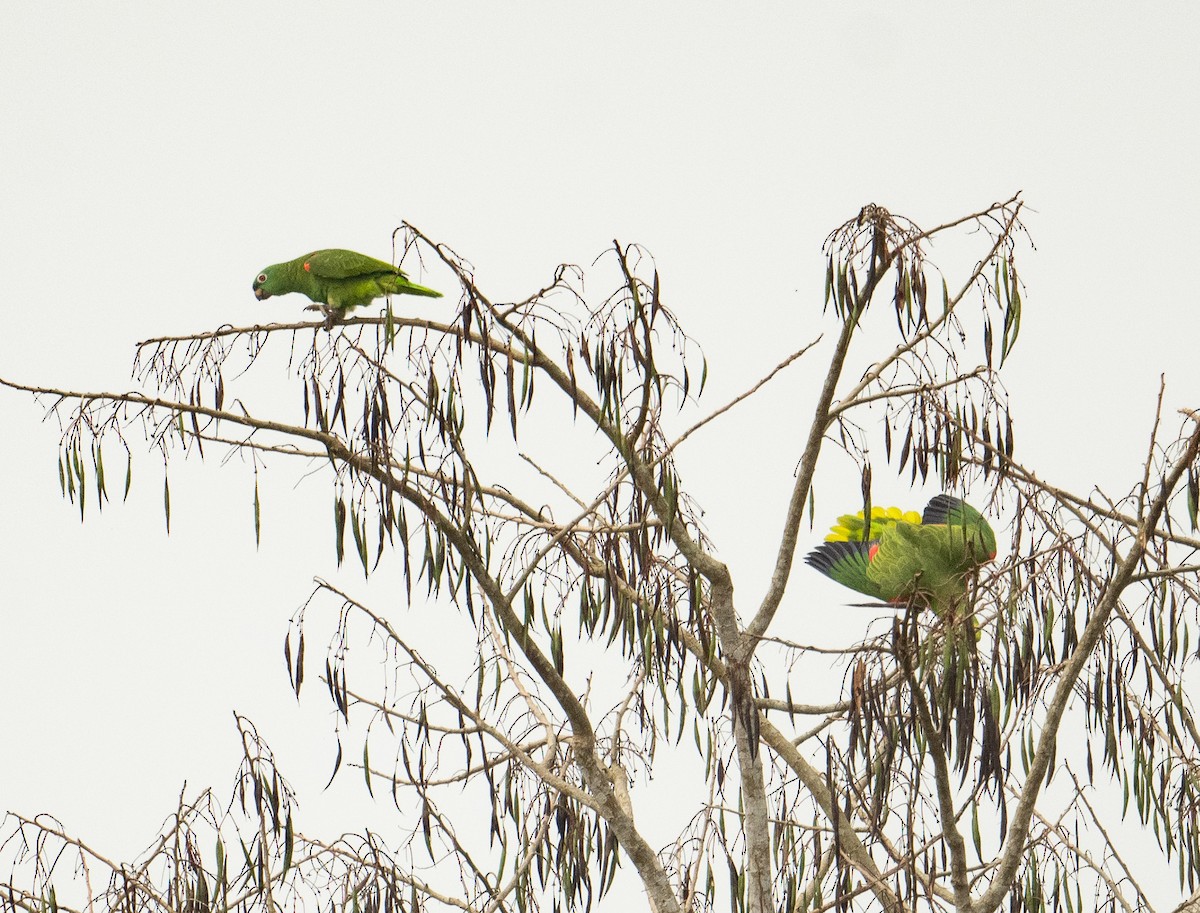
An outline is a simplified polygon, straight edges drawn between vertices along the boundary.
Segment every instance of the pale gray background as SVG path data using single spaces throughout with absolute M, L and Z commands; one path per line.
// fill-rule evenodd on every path
M 1036 251 L 1023 254 L 1028 303 L 1021 342 L 1005 374 L 1018 420 L 1018 456 L 1050 479 L 1084 493 L 1095 483 L 1121 494 L 1137 481 L 1160 373 L 1167 375 L 1169 407 L 1200 406 L 1200 316 L 1193 277 L 1200 206 L 1200 17 L 1194 4 L 927 3 L 765 4 L 102 3 L 0 3 L 0 266 L 6 318 L 0 331 L 0 377 L 88 389 L 127 389 L 134 341 L 150 336 L 294 317 L 303 300 L 254 301 L 249 284 L 260 266 L 326 245 L 389 256 L 391 230 L 406 218 L 469 258 L 494 299 L 526 297 L 564 260 L 587 264 L 615 238 L 644 243 L 656 257 L 667 301 L 709 357 L 713 407 L 832 323 L 821 316 L 823 237 L 869 201 L 930 226 L 1023 190 Z M 263 547 L 254 552 L 249 472 L 239 463 L 175 464 L 173 533 L 163 536 L 161 469 L 152 455 L 136 464 L 132 499 L 80 520 L 58 494 L 55 427 L 29 399 L 0 392 L 0 511 L 0 810 L 49 811 L 114 857 L 130 857 L 148 842 L 184 783 L 227 790 L 240 752 L 229 710 L 254 717 L 301 793 L 304 828 L 326 834 L 377 820 L 345 804 L 363 791 L 354 775 L 321 792 L 334 758 L 328 714 L 316 695 L 297 709 L 279 655 L 286 622 L 317 574 L 357 587 L 362 575 L 334 569 L 326 490 L 289 466 L 266 494 Z M 805 372 L 799 370 L 681 458 L 716 542 L 751 605 L 772 555 L 754 548 L 777 527 L 799 448 L 791 421 L 806 421 Z M 799 568 L 779 633 L 815 640 L 845 596 Z M 877 497 L 918 507 L 924 498 L 887 474 L 879 457 Z M 828 484 L 819 493 L 827 515 L 855 500 L 852 481 L 842 505 Z M 728 486 L 722 474 L 749 465 L 752 479 Z

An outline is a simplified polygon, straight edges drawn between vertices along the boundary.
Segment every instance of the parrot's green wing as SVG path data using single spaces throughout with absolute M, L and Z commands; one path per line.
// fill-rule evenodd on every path
M 832 579 L 841 584 L 878 600 L 885 598 L 880 588 L 868 574 L 868 569 L 871 563 L 871 551 L 876 544 L 859 541 L 827 541 L 806 556 L 805 561 Z
M 304 270 L 324 279 L 345 279 L 382 273 L 405 275 L 398 268 L 384 261 L 346 249 L 324 249 L 309 253 L 302 258 Z
M 886 508 L 878 506 L 872 508 L 870 523 L 865 522 L 862 510 L 855 515 L 841 515 L 826 537 L 824 543 L 806 557 L 806 562 L 839 583 L 878 600 L 890 600 L 886 590 L 881 588 L 872 570 L 881 539 L 893 527 L 921 524 L 921 516 L 911 511 L 905 512 L 896 507 Z
M 965 569 L 992 560 L 997 554 L 996 536 L 990 525 L 980 512 L 962 500 L 942 493 L 931 500 L 924 511 L 923 523 L 927 525 L 943 525 L 950 529 L 952 546 L 962 550 L 961 564 Z
M 886 601 L 903 601 L 912 597 L 921 587 L 923 580 L 927 575 L 931 553 L 937 550 L 937 535 L 929 535 L 930 531 L 921 525 L 904 523 L 894 525 L 884 530 L 867 572 Z

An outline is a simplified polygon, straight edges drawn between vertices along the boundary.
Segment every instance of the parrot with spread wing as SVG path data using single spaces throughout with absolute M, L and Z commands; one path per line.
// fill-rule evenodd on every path
M 272 296 L 296 292 L 304 294 L 315 303 L 306 309 L 321 310 L 326 315 L 326 329 L 354 308 L 370 304 L 376 298 L 387 295 L 409 294 L 430 297 L 442 297 L 440 292 L 411 282 L 403 271 L 387 262 L 345 249 L 324 249 L 309 253 L 290 261 L 265 267 L 253 281 L 253 290 L 257 299 L 264 300 Z
M 997 551 L 995 533 L 979 511 L 959 499 L 942 493 L 931 500 L 922 515 L 893 508 L 873 508 L 869 524 L 860 514 L 841 516 L 824 543 L 806 557 L 806 562 L 837 582 L 873 598 L 895 605 L 921 605 L 941 616 L 953 614 L 965 601 L 974 571 L 995 558 Z

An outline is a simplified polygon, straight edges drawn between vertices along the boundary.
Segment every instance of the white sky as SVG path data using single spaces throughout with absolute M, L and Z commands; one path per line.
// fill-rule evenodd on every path
M 658 260 L 666 299 L 709 358 L 713 407 L 831 324 L 821 316 L 824 235 L 870 201 L 930 226 L 1023 190 L 1036 251 L 1024 253 L 1027 306 L 1021 341 L 1005 374 L 1018 422 L 1018 458 L 1077 492 L 1099 484 L 1120 495 L 1137 481 L 1160 372 L 1167 376 L 1169 406 L 1200 405 L 1200 310 L 1190 268 L 1200 244 L 1200 14 L 1194 4 L 1059 4 L 1051 14 L 1030 3 L 661 4 L 161 3 L 0 2 L 0 266 L 8 318 L 0 335 L 0 377 L 87 389 L 127 389 L 134 342 L 152 336 L 293 317 L 303 300 L 254 301 L 249 284 L 260 266 L 328 245 L 389 257 L 391 231 L 405 218 L 470 259 L 493 299 L 522 298 L 544 285 L 560 261 L 588 264 L 614 239 L 645 244 Z M 117 857 L 140 851 L 186 782 L 227 790 L 239 753 L 230 710 L 254 717 L 319 822 L 323 801 L 360 792 L 357 781 L 320 793 L 334 757 L 327 716 L 316 694 L 297 709 L 279 655 L 286 622 L 318 575 L 353 586 L 362 578 L 333 566 L 326 489 L 287 473 L 266 502 L 264 547 L 253 551 L 250 474 L 238 462 L 174 465 L 172 534 L 163 536 L 160 469 L 151 455 L 135 465 L 133 496 L 84 522 L 58 494 L 56 429 L 28 399 L 0 392 L 3 527 L 0 531 L 0 810 L 49 811 Z M 802 371 L 739 412 L 681 462 L 748 603 L 761 593 L 768 559 L 747 529 L 777 529 L 799 447 L 786 419 L 808 420 Z M 799 613 L 805 593 L 838 603 L 838 591 L 799 568 L 789 597 Z M 907 487 L 876 466 L 878 498 L 904 501 Z M 749 466 L 755 471 L 732 487 L 722 475 Z M 793 616 L 784 630 L 796 634 L 812 622 Z M 826 514 L 843 507 L 821 488 Z

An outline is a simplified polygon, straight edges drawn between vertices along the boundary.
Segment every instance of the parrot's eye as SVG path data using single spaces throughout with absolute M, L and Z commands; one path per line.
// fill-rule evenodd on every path
M 267 276 L 265 273 L 261 273 L 257 278 L 257 282 L 261 284 L 267 282 Z

